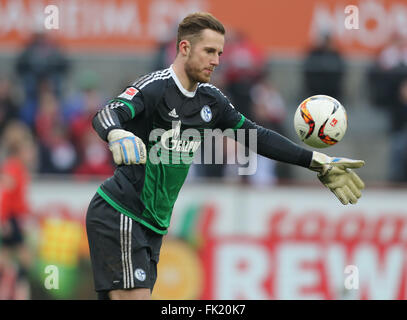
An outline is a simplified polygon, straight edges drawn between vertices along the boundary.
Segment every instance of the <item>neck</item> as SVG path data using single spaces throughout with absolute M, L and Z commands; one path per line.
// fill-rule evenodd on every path
M 195 90 L 197 86 L 197 82 L 191 80 L 188 76 L 185 71 L 184 64 L 179 58 L 176 58 L 173 63 L 173 69 L 180 82 L 184 89 L 191 92 L 195 91 Z

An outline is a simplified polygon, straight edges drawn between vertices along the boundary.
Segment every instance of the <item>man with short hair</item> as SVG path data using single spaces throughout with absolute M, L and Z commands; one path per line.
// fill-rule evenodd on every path
M 179 24 L 177 42 L 177 55 L 172 65 L 167 69 L 154 72 L 140 78 L 95 115 L 92 125 L 100 137 L 108 143 L 117 167 L 114 176 L 104 181 L 93 198 L 88 209 L 86 223 L 96 290 L 100 298 L 121 299 L 149 299 L 157 277 L 157 266 L 163 235 L 167 233 L 174 204 L 187 175 L 193 154 L 197 149 L 206 129 L 243 130 L 255 129 L 257 133 L 257 143 L 254 147 L 258 153 L 268 158 L 305 167 L 318 172 L 318 177 L 344 204 L 357 202 L 364 184 L 350 168 L 362 167 L 363 161 L 329 157 L 323 154 L 306 150 L 273 131 L 260 127 L 238 112 L 220 90 L 209 84 L 212 72 L 219 64 L 219 59 L 223 51 L 225 30 L 222 24 L 209 13 L 195 13 L 188 16 Z M 184 135 L 188 130 L 193 130 L 197 135 Z

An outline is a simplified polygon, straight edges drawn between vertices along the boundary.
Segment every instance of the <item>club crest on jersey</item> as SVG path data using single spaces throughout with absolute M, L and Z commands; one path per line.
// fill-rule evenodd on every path
M 140 268 L 137 268 L 134 273 L 137 280 L 138 279 L 140 281 L 144 281 L 146 278 L 146 274 L 144 270 Z
M 206 122 L 210 122 L 212 118 L 212 112 L 209 106 L 208 105 L 204 105 L 201 110 L 201 112 L 200 114 L 202 119 Z

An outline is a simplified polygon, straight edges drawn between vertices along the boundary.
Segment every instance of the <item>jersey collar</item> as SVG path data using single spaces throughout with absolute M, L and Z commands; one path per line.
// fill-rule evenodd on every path
M 170 68 L 170 73 L 180 91 L 187 97 L 191 97 L 190 98 L 194 97 L 197 89 L 196 89 L 193 91 L 192 92 L 185 89 L 182 85 L 178 78 L 173 69 L 173 65 L 171 65 Z M 197 87 L 198 89 L 198 86 Z

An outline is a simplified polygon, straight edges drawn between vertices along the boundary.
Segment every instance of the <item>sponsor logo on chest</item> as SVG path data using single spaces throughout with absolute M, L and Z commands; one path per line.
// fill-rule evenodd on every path
M 189 139 L 192 135 L 186 134 L 188 133 L 188 129 L 181 134 L 181 121 L 178 121 L 173 129 L 168 130 L 162 134 L 161 139 L 161 143 L 164 148 L 168 150 L 179 152 L 195 152 L 199 148 L 201 141 L 194 141 Z

